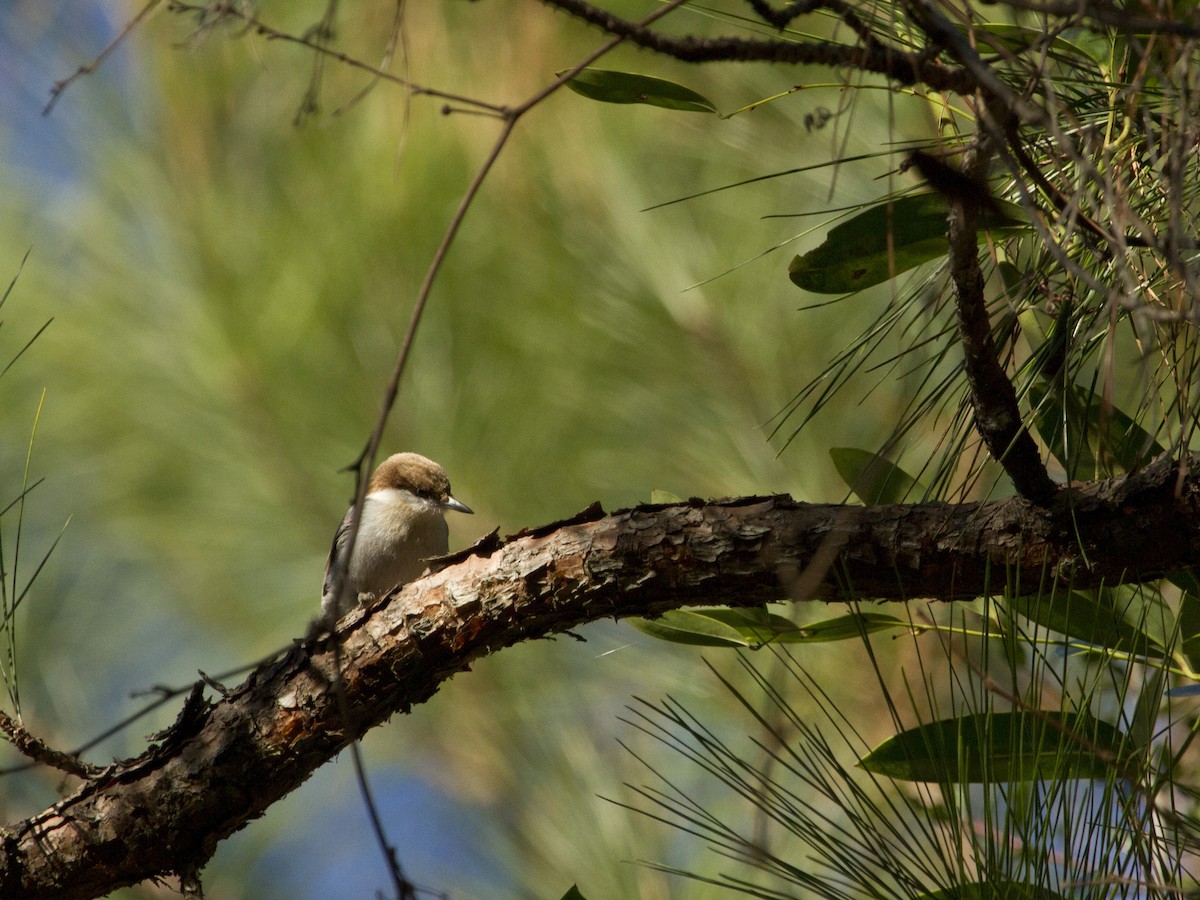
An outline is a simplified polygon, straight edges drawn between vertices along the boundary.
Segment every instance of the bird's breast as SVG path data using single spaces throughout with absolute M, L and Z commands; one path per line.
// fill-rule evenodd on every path
M 388 489 L 367 496 L 350 571 L 351 581 L 359 592 L 380 594 L 398 585 L 415 579 L 425 570 L 427 558 L 443 555 L 448 551 L 448 528 L 441 511 L 436 505 L 403 491 Z

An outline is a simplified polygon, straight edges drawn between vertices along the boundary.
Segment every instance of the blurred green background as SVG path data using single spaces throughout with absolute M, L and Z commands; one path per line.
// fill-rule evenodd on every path
M 57 747 L 73 749 L 146 701 L 129 694 L 221 672 L 288 644 L 316 615 L 324 555 L 353 488 L 342 468 L 365 443 L 430 256 L 499 125 L 383 83 L 355 104 L 365 74 L 327 64 L 316 116 L 293 125 L 313 67 L 305 50 L 227 25 L 199 32 L 194 19 L 161 11 L 42 117 L 51 85 L 94 57 L 142 4 L 18 1 L 0 11 L 0 281 L 28 260 L 2 313 L 0 367 L 51 317 L 53 324 L 0 381 L 0 506 L 17 496 L 40 400 L 30 476 L 45 479 L 24 505 L 18 558 L 16 509 L 0 519 L 7 572 L 22 586 L 69 517 L 67 532 L 18 613 L 17 669 L 25 723 Z M 845 498 L 826 451 L 833 446 L 879 447 L 914 387 L 905 377 L 873 375 L 839 397 L 789 445 L 768 438 L 774 417 L 879 311 L 889 287 L 828 308 L 787 281 L 787 259 L 821 241 L 822 227 L 762 259 L 762 252 L 821 224 L 823 218 L 762 218 L 844 206 L 882 195 L 894 157 L 769 180 L 648 212 L 645 207 L 735 181 L 862 153 L 926 135 L 932 124 L 915 99 L 877 90 L 822 129 L 805 129 L 804 116 L 843 103 L 842 87 L 812 88 L 732 120 L 642 107 L 604 106 L 563 91 L 525 119 L 473 208 L 436 286 L 383 448 L 417 450 L 441 462 L 475 517 L 450 516 L 452 546 L 564 517 L 599 499 L 608 510 L 648 500 L 651 489 L 704 497 L 787 492 L 809 501 Z M 587 897 L 704 897 L 716 890 L 636 865 L 647 859 L 707 871 L 729 866 L 696 841 L 609 802 L 650 777 L 617 740 L 629 741 L 667 770 L 676 762 L 618 721 L 631 697 L 675 696 L 718 727 L 748 731 L 695 652 L 654 642 L 620 623 L 584 628 L 587 643 L 547 641 L 502 652 L 455 679 L 428 704 L 372 733 L 364 748 L 391 837 L 413 880 L 458 897 L 558 897 L 575 881 Z M 369 896 L 388 882 L 345 758 L 220 847 L 204 878 L 208 898 Z M 403 56 L 392 67 L 416 82 L 498 103 L 518 103 L 598 44 L 598 34 L 536 4 L 448 1 L 408 5 Z M 623 48 L 602 64 L 682 80 L 727 111 L 831 73 L 757 66 L 690 68 Z M 337 46 L 374 64 L 382 58 L 395 7 L 384 2 L 341 9 Z M 33 772 L 0 782 L 6 822 L 41 808 L 63 788 L 55 773 Z M 851 708 L 869 688 L 846 675 L 861 647 L 805 648 L 812 669 L 837 668 L 832 699 Z M 174 702 L 89 752 L 92 762 L 137 754 L 178 709 Z M 298 34 L 318 20 L 324 4 L 260 2 L 261 18 Z M 704 31 L 717 26 L 700 12 L 677 15 L 673 28 Z

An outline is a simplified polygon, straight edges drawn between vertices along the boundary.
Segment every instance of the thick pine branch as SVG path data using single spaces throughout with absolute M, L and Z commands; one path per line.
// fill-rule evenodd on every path
M 101 771 L 60 804 L 0 832 L 0 897 L 94 897 L 157 875 L 193 873 L 211 857 L 218 842 L 253 820 L 369 728 L 430 698 L 445 680 L 495 650 L 604 618 L 653 615 L 684 605 L 862 597 L 899 600 L 968 598 L 1014 586 L 1025 594 L 1057 583 L 1078 588 L 1149 578 L 1200 563 L 1200 456 L 1181 465 L 1166 458 L 1131 476 L 1060 492 L 1048 510 L 1018 498 L 981 504 L 932 504 L 859 507 L 806 504 L 775 497 L 643 507 L 606 516 L 598 509 L 511 540 L 480 544 L 443 570 L 404 588 L 386 603 L 347 617 L 336 654 L 329 637 L 306 643 L 261 668 L 213 705 L 203 698 L 200 683 L 175 723 L 142 757 Z M 346 706 L 336 699 L 334 672 L 340 658 Z M 788 598 L 799 584 L 806 595 Z

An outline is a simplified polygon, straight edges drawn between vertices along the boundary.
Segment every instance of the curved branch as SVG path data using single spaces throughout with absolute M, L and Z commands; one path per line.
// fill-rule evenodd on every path
M 955 295 L 958 326 L 963 348 L 964 364 L 976 426 L 993 458 L 1000 462 L 1021 495 L 1040 505 L 1048 505 L 1059 489 L 1049 476 L 1038 449 L 1022 420 L 1016 392 L 1000 360 L 995 342 L 984 292 L 984 282 L 979 263 L 978 226 L 981 208 L 990 199 L 982 176 L 986 155 L 976 148 L 966 154 L 960 179 L 977 190 L 943 190 L 949 205 L 948 230 L 950 273 Z
M 395 713 L 431 698 L 444 681 L 495 650 L 605 618 L 653 615 L 691 603 L 754 604 L 787 599 L 787 585 L 812 585 L 805 599 L 857 596 L 902 600 L 923 596 L 946 600 L 1060 584 L 1080 588 L 1153 577 L 1200 562 L 1200 456 L 1177 464 L 1164 456 L 1137 474 L 1062 492 L 1051 510 L 1017 498 L 980 504 L 932 504 L 862 507 L 804 504 L 783 496 L 641 507 L 605 516 L 598 506 L 579 517 L 501 542 L 488 540 L 452 559 L 448 567 L 343 620 L 336 650 L 328 636 L 298 645 L 283 657 L 265 664 L 212 705 L 198 683 L 174 726 L 138 759 L 106 768 L 71 796 L 36 816 L 0 831 L 0 896 L 85 898 L 181 869 L 194 872 L 210 858 L 219 843 L 299 785 L 350 742 Z M 340 653 L 347 717 L 332 689 Z M 813 564 L 832 555 L 833 565 Z
M 884 75 L 901 85 L 923 84 L 935 90 L 968 94 L 977 89 L 976 77 L 964 67 L 954 68 L 932 61 L 927 53 L 911 53 L 876 42 L 860 47 L 824 42 L 746 39 L 733 37 L 701 38 L 689 36 L 675 37 L 664 35 L 617 16 L 584 0 L 542 0 L 547 4 L 568 13 L 632 44 L 687 62 L 772 62 L 790 64 L 811 64 L 842 67 Z M 831 6 L 829 2 L 813 3 L 813 9 Z

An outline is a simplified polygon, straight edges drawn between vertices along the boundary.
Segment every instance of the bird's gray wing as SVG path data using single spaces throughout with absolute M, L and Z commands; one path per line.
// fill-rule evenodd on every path
M 332 545 L 327 558 L 323 582 L 322 593 L 323 598 L 330 595 L 334 587 L 334 582 L 335 565 L 344 566 L 345 562 L 344 556 L 350 528 L 353 508 L 346 513 L 335 534 Z

